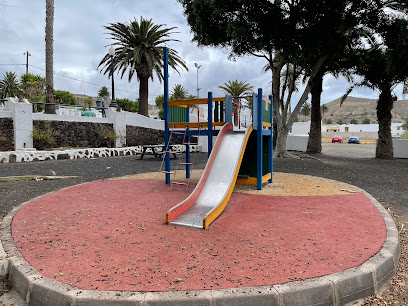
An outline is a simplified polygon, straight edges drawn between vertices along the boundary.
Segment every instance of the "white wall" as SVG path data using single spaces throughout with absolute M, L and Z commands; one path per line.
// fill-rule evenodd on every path
M 76 115 L 77 112 L 66 111 L 55 114 L 32 113 L 32 104 L 27 101 L 20 102 L 15 98 L 8 98 L 4 107 L 0 111 L 0 117 L 9 117 L 13 118 L 14 130 L 14 136 L 15 150 L 27 148 L 32 148 L 33 144 L 32 136 L 33 124 L 33 120 L 44 120 L 78 122 L 105 123 L 112 123 L 116 134 L 120 136 L 115 143 L 116 147 L 121 147 L 125 144 L 126 134 L 126 125 L 149 128 L 160 130 L 164 130 L 164 121 L 158 119 L 154 119 L 134 113 L 124 111 L 118 112 L 112 108 L 106 109 L 106 117 L 94 117 L 80 116 Z
M 408 139 L 393 139 L 394 157 L 395 158 L 408 158 Z

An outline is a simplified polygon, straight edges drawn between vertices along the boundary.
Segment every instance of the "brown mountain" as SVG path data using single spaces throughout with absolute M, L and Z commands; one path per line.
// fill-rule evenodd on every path
M 327 106 L 328 110 L 324 112 L 323 119 L 323 123 L 330 119 L 334 124 L 341 119 L 344 123 L 349 123 L 352 118 L 356 119 L 358 123 L 362 123 L 365 118 L 369 118 L 372 123 L 377 123 L 376 110 L 377 99 L 372 99 L 362 98 L 349 96 L 340 107 L 340 103 L 341 97 L 325 104 Z M 405 122 L 405 119 L 408 118 L 408 100 L 399 100 L 394 103 L 394 107 L 392 111 L 393 118 L 392 122 Z

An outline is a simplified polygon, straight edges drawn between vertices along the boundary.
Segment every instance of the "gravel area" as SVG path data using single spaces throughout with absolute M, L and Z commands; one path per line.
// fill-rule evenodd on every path
M 274 170 L 280 172 L 294 173 L 318 176 L 348 183 L 364 189 L 390 209 L 400 229 L 402 252 L 398 274 L 390 284 L 390 288 L 381 296 L 371 298 L 365 305 L 408 305 L 408 296 L 406 230 L 408 223 L 408 159 L 398 159 L 385 160 L 375 159 L 359 159 L 332 157 L 321 154 L 311 155 L 299 154 L 300 159 L 274 159 Z M 37 175 L 48 176 L 54 173 L 58 176 L 79 176 L 75 178 L 69 178 L 54 180 L 37 179 L 25 180 L 0 181 L 0 214 L 6 214 L 14 207 L 37 196 L 72 185 L 96 180 L 148 172 L 157 171 L 160 167 L 161 161 L 148 157 L 142 160 L 134 156 L 124 156 L 126 157 L 99 158 L 87 160 L 69 160 L 20 163 L 0 164 L 0 177 Z M 207 157 L 206 153 L 197 153 L 195 169 L 200 169 L 204 168 Z

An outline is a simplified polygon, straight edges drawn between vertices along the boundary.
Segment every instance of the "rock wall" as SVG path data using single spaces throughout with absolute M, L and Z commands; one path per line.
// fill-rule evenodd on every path
M 128 125 L 126 128 L 126 146 L 130 147 L 133 146 L 145 145 L 164 144 L 164 131 L 160 130 L 153 129 Z M 174 134 L 171 138 L 171 144 L 183 144 L 183 136 L 174 136 Z M 192 136 L 191 142 L 197 142 L 197 137 Z
M 13 123 L 13 119 L 9 118 L 0 118 L 0 151 L 7 151 L 14 150 L 14 134 Z
M 34 148 L 41 150 L 53 148 L 70 147 L 74 148 L 83 147 L 112 147 L 114 139 L 113 128 L 113 124 L 103 123 L 80 122 L 70 121 L 58 121 L 38 120 L 34 120 L 33 123 L 34 132 L 40 132 L 39 136 L 33 138 Z
M 131 147 L 129 146 L 149 145 L 160 144 L 164 143 L 164 131 L 141 127 L 135 126 L 131 126 L 127 125 L 126 128 L 126 146 Z

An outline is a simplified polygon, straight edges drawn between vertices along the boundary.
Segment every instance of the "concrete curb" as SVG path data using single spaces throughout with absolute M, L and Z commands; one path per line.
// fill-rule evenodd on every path
M 1 235 L 2 247 L 0 244 L 0 276 L 3 277 L 8 273 L 13 287 L 28 305 L 64 305 L 71 306 L 94 305 L 102 306 L 125 305 L 158 306 L 199 305 L 217 306 L 228 305 L 241 306 L 248 305 L 296 306 L 313 305 L 341 305 L 354 304 L 369 295 L 380 293 L 384 290 L 389 280 L 395 275 L 400 253 L 400 248 L 398 231 L 388 211 L 382 207 L 378 201 L 365 191 L 354 186 L 348 185 L 359 190 L 366 195 L 382 214 L 387 230 L 387 239 L 378 253 L 361 265 L 341 272 L 316 278 L 269 286 L 215 290 L 152 292 L 106 291 L 83 290 L 44 277 L 27 262 L 18 250 L 12 238 L 11 229 L 12 219 L 19 209 L 35 199 L 30 200 L 13 209 L 3 220 Z

